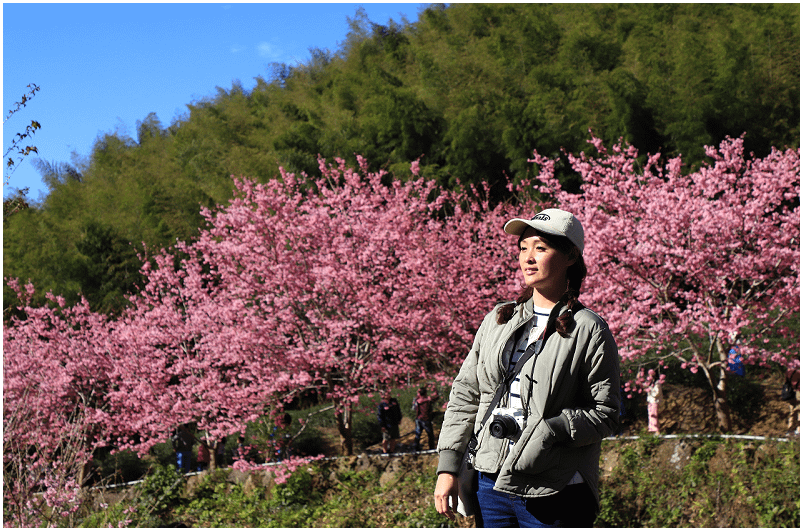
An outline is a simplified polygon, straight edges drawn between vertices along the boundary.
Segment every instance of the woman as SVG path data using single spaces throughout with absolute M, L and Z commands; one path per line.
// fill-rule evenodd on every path
M 598 480 L 601 439 L 617 432 L 619 409 L 619 362 L 616 344 L 605 321 L 577 301 L 587 269 L 583 259 L 584 235 L 582 225 L 572 214 L 558 209 L 546 209 L 530 220 L 514 219 L 505 224 L 505 232 L 519 237 L 519 263 L 526 287 L 515 303 L 502 303 L 486 316 L 476 335 L 473 346 L 454 382 L 440 435 L 438 477 L 435 493 L 436 511 L 452 519 L 458 495 L 457 475 L 462 457 L 473 434 L 478 432 L 478 443 L 471 462 L 478 473 L 477 527 L 591 527 L 599 507 Z M 501 396 L 499 406 L 517 422 L 518 432 L 489 429 L 492 417 L 479 429 L 498 388 Z M 530 344 L 535 346 L 541 337 L 540 350 L 524 362 L 515 379 L 507 384 L 504 380 Z
M 659 408 L 663 395 L 660 381 L 656 381 L 652 386 L 648 392 L 647 397 L 648 427 L 648 431 L 655 433 L 656 435 L 660 435 L 659 421 L 658 418 Z

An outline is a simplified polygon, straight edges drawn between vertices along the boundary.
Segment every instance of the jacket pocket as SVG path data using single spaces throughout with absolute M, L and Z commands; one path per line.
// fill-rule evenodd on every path
M 555 444 L 555 436 L 547 425 L 545 421 L 540 419 L 530 432 L 527 438 L 523 437 L 515 446 L 519 445 L 516 457 L 513 461 L 511 467 L 512 472 L 532 476 L 537 475 L 546 470 L 559 467 L 562 447 Z
M 473 462 L 475 468 L 486 473 L 495 473 L 499 470 L 502 460 L 505 456 L 508 443 L 507 439 L 499 439 L 491 436 L 488 426 L 484 426 L 479 435 L 478 451 Z

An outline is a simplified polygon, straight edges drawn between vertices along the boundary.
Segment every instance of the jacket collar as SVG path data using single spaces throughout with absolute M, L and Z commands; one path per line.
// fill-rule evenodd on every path
M 516 312 L 519 313 L 519 319 L 518 323 L 525 322 L 533 316 L 534 310 L 533 299 L 532 297 L 520 305 L 517 306 Z M 549 319 L 548 320 L 548 333 L 550 330 L 551 324 L 562 314 L 567 311 L 566 300 L 562 297 L 551 310 Z
M 534 307 L 532 297 L 523 303 L 516 306 L 514 315 L 509 322 L 514 333 L 510 332 L 506 340 L 501 356 L 501 362 L 503 367 L 508 367 L 517 336 L 516 332 L 534 316 Z M 546 326 L 545 337 L 545 342 L 556 329 L 555 321 L 566 309 L 565 301 L 561 300 L 552 309 Z

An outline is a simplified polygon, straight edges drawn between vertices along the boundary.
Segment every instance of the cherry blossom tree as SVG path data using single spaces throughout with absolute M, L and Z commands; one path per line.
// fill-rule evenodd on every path
M 205 433 L 206 443 L 210 450 L 211 466 L 215 467 L 216 448 L 223 437 L 237 431 L 244 431 L 246 424 L 265 414 L 265 389 L 274 376 L 271 365 L 263 356 L 263 351 L 251 347 L 251 323 L 242 309 L 246 303 L 213 289 L 200 261 L 185 259 L 179 269 L 174 268 L 175 255 L 164 253 L 154 258 L 155 266 L 146 261 L 142 271 L 148 284 L 131 299 L 135 306 L 119 319 L 115 330 L 114 355 L 115 363 L 110 375 L 114 385 L 107 397 L 111 412 L 105 420 L 108 432 L 120 449 L 130 448 L 144 454 L 153 444 L 166 440 L 182 425 L 189 425 Z M 180 243 L 178 249 L 188 249 L 187 244 Z
M 37 416 L 36 405 L 23 400 L 8 408 L 4 403 L 3 436 L 3 513 L 4 525 L 8 527 L 67 527 L 73 524 L 71 519 L 81 506 L 81 486 L 88 455 L 85 432 L 79 418 L 67 426 L 67 431 L 59 433 L 54 446 L 49 447 L 31 442 L 24 434 L 32 429 L 28 418 Z
M 4 516 L 9 523 L 20 526 L 65 525 L 80 505 L 80 487 L 84 480 L 85 466 L 103 430 L 97 415 L 108 407 L 105 398 L 108 390 L 110 361 L 107 346 L 111 325 L 105 317 L 91 311 L 85 299 L 73 307 L 66 306 L 63 298 L 49 295 L 50 306 L 30 307 L 35 288 L 28 283 L 23 289 L 15 279 L 6 281 L 22 302 L 18 315 L 10 318 L 3 330 L 3 456 Z
M 650 360 L 678 359 L 684 369 L 703 372 L 711 385 L 719 428 L 730 432 L 731 420 L 726 385 L 730 346 L 738 344 L 742 358 L 749 364 L 797 365 L 797 331 L 789 325 L 800 311 L 800 201 L 800 163 L 797 149 L 776 150 L 762 159 L 745 157 L 742 139 L 728 139 L 716 147 L 705 148 L 710 161 L 695 171 L 686 171 L 678 157 L 661 164 L 659 155 L 650 155 L 640 164 L 636 148 L 616 144 L 610 152 L 594 137 L 590 140 L 599 156 L 567 156 L 584 181 L 579 194 L 565 192 L 554 177 L 554 161 L 536 154 L 531 161 L 541 166 L 538 189 L 564 208 L 577 213 L 588 233 L 585 254 L 590 272 L 583 300 L 607 318 L 618 340 L 622 359 L 644 365 Z M 649 385 L 657 373 L 641 370 L 639 385 Z M 786 347 L 769 342 L 775 336 L 786 338 Z
M 285 173 L 265 184 L 236 179 L 237 195 L 227 206 L 202 212 L 208 223 L 193 243 L 181 242 L 143 262 L 144 287 L 130 298 L 132 307 L 113 321 L 91 312 L 85 302 L 70 308 L 54 296 L 55 308 L 24 308 L 26 319 L 12 319 L 5 329 L 6 404 L 18 403 L 35 390 L 37 412 L 24 436 L 34 439 L 64 431 L 70 424 L 70 412 L 78 408 L 95 442 L 146 452 L 154 443 L 165 440 L 179 425 L 190 424 L 204 433 L 209 447 L 268 412 L 279 414 L 282 406 L 304 391 L 315 390 L 322 398 L 333 402 L 344 453 L 352 453 L 351 410 L 361 394 L 430 377 L 447 380 L 468 351 L 480 318 L 497 302 L 516 294 L 513 243 L 500 232 L 503 222 L 513 214 L 506 203 L 490 209 L 484 189 L 452 194 L 418 177 L 419 165 L 411 164 L 415 178 L 405 182 L 390 179 L 385 172 L 369 173 L 364 159 L 359 168 L 347 168 L 342 160 L 330 165 L 320 159 L 321 179 Z
M 482 316 L 499 301 L 513 298 L 520 287 L 514 243 L 501 232 L 504 221 L 543 209 L 528 194 L 516 204 L 488 205 L 484 189 L 450 193 L 419 177 L 419 164 L 412 164 L 413 179 L 403 182 L 369 170 L 361 158 L 357 169 L 320 160 L 321 179 L 286 173 L 264 184 L 237 178 L 235 197 L 225 206 L 202 212 L 208 223 L 193 242 L 181 242 L 143 262 L 144 288 L 131 298 L 132 306 L 114 322 L 91 312 L 85 302 L 69 308 L 56 296 L 49 308 L 26 308 L 4 328 L 5 412 L 25 400 L 35 413 L 20 438 L 52 447 L 76 421 L 96 441 L 144 451 L 183 424 L 194 424 L 213 449 L 220 439 L 310 390 L 333 402 L 344 453 L 352 453 L 351 411 L 360 395 L 426 378 L 448 380 L 464 358 Z M 763 159 L 745 160 L 740 139 L 707 149 L 711 162 L 696 172 L 683 172 L 679 158 L 660 166 L 657 154 L 639 167 L 636 149 L 615 145 L 611 154 L 593 137 L 599 157 L 569 157 L 584 182 L 580 195 L 565 192 L 554 177 L 554 162 L 536 154 L 540 184 L 515 189 L 539 192 L 580 217 L 589 233 L 585 253 L 591 272 L 582 298 L 610 321 L 625 359 L 642 366 L 640 386 L 655 376 L 645 366 L 674 356 L 689 370 L 702 371 L 712 384 L 721 430 L 731 429 L 725 388 L 729 345 L 737 344 L 747 363 L 797 363 L 789 349 L 763 342 L 776 335 L 797 340 L 787 323 L 798 313 L 798 151 L 775 151 Z M 30 296 L 32 288 L 8 281 L 18 292 Z
M 282 172 L 280 178 L 261 185 L 245 179 L 236 180 L 237 196 L 219 211 L 203 211 L 209 223 L 194 243 L 178 243 L 175 253 L 159 256 L 156 268 L 146 268 L 147 285 L 123 325 L 131 361 L 119 374 L 119 382 L 137 382 L 135 390 L 119 383 L 119 401 L 141 401 L 130 408 L 130 419 L 139 419 L 135 431 L 155 436 L 165 420 L 198 421 L 198 427 L 219 436 L 245 422 L 312 389 L 333 402 L 344 453 L 352 453 L 351 411 L 361 393 L 450 372 L 467 353 L 480 318 L 499 300 L 516 291 L 511 243 L 496 234 L 509 214 L 507 204 L 491 209 L 479 193 L 450 194 L 421 179 L 384 184 L 385 172 L 369 173 L 362 158 L 360 170 L 320 160 L 321 179 Z
M 361 158 L 357 169 L 320 160 L 321 179 L 286 172 L 264 184 L 236 178 L 236 195 L 226 206 L 202 211 L 207 223 L 193 242 L 181 242 L 143 262 L 143 290 L 131 297 L 132 307 L 114 321 L 90 311 L 85 302 L 69 308 L 56 296 L 47 308 L 26 307 L 4 327 L 4 417 L 12 416 L 24 402 L 29 427 L 10 433 L 21 443 L 57 449 L 60 433 L 84 432 L 87 446 L 103 442 L 144 452 L 182 424 L 194 424 L 213 450 L 219 440 L 310 390 L 333 402 L 343 453 L 352 453 L 352 410 L 361 394 L 429 378 L 448 381 L 467 353 L 481 318 L 497 302 L 514 298 L 520 286 L 513 240 L 501 233 L 504 221 L 543 209 L 528 193 L 516 204 L 488 205 L 484 189 L 450 193 L 419 177 L 419 164 L 412 164 L 413 179 L 403 182 L 369 170 Z M 656 375 L 645 368 L 674 357 L 688 370 L 704 372 L 712 387 L 721 430 L 731 429 L 726 387 L 728 346 L 736 344 L 747 363 L 799 364 L 790 349 L 766 341 L 777 335 L 796 345 L 796 333 L 788 324 L 800 308 L 798 229 L 798 151 L 776 151 L 762 159 L 745 159 L 740 138 L 706 150 L 711 162 L 694 172 L 684 171 L 678 158 L 660 166 L 658 154 L 639 164 L 635 148 L 618 145 L 609 153 L 597 138 L 591 139 L 599 155 L 568 157 L 585 182 L 579 195 L 565 192 L 556 181 L 553 161 L 535 154 L 533 161 L 541 167 L 538 184 L 522 183 L 516 192 L 535 191 L 581 217 L 588 234 L 585 253 L 590 271 L 582 299 L 606 317 L 616 334 L 624 359 L 643 368 L 635 385 L 647 386 Z M 9 281 L 24 303 L 34 288 Z
M 4 407 L 13 414 L 13 408 L 24 406 L 29 426 L 14 435 L 19 443 L 35 445 L 51 449 L 57 447 L 63 433 L 69 431 L 77 418 L 86 432 L 92 434 L 100 431 L 98 417 L 108 406 L 105 400 L 109 386 L 109 373 L 113 363 L 109 353 L 109 338 L 114 325 L 104 316 L 91 311 L 85 299 L 72 307 L 66 306 L 64 298 L 48 294 L 50 305 L 39 307 L 27 306 L 36 291 L 30 283 L 22 289 L 14 278 L 6 281 L 25 305 L 20 308 L 23 317 L 12 317 L 3 330 Z

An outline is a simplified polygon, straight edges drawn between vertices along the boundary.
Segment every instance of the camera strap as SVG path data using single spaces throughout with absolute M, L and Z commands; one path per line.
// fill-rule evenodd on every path
M 537 341 L 529 345 L 526 350 L 516 363 L 513 370 L 508 373 L 496 390 L 492 401 L 489 406 L 485 415 L 480 424 L 478 431 L 471 437 L 468 447 L 468 451 L 474 455 L 478 442 L 478 436 L 486 422 L 492 414 L 503 395 L 507 392 L 517 375 L 530 358 L 539 354 L 548 335 L 548 330 L 546 329 Z

